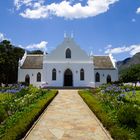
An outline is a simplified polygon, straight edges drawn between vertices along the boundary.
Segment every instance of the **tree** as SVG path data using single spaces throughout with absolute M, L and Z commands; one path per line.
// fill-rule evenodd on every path
M 28 54 L 43 54 L 43 51 L 39 50 L 35 50 L 31 51 L 28 51 Z
M 17 78 L 18 64 L 19 59 L 22 58 L 23 54 L 24 54 L 24 50 L 20 48 L 14 46 L 9 42 L 11 41 L 6 40 L 2 40 L 4 41 L 0 42 L 0 83 L 6 83 L 4 84 L 13 83 L 17 82 Z
M 137 64 L 130 67 L 131 68 L 124 69 L 121 73 L 120 80 L 124 82 L 130 82 L 135 83 L 135 87 L 138 81 L 140 81 L 140 64 Z

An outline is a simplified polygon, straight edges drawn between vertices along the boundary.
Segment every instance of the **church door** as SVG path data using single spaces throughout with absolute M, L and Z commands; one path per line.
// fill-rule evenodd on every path
M 64 86 L 73 86 L 73 75 L 71 70 L 69 69 L 67 69 L 64 73 Z
M 107 83 L 111 83 L 111 76 L 109 74 L 107 77 Z
M 30 76 L 27 74 L 25 77 L 25 82 L 27 86 L 30 84 Z

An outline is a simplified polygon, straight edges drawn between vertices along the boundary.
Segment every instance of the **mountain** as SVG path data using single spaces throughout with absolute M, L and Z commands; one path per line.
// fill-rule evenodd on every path
M 124 69 L 129 67 L 135 64 L 140 64 L 140 52 L 138 53 L 137 53 L 133 56 L 129 58 L 126 58 L 126 59 L 122 61 L 118 61 L 117 63 L 117 67 L 119 71 L 119 73 Z

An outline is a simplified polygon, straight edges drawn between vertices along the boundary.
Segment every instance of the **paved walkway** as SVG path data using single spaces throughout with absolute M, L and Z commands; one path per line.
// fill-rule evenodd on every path
M 77 90 L 59 90 L 59 93 L 51 103 L 39 120 L 34 126 L 31 131 L 27 134 L 26 140 L 111 140 L 110 136 L 102 126 L 95 116 L 84 102 L 77 92 Z

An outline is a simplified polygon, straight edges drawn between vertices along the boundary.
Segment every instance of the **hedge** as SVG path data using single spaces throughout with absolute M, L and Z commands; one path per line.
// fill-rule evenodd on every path
M 24 137 L 25 135 L 34 123 L 42 113 L 49 104 L 57 94 L 58 92 L 56 90 L 48 91 L 34 103 L 25 108 L 22 112 L 18 112 L 16 113 L 6 120 L 5 124 L 0 126 L 0 132 L 2 135 L 0 137 L 1 140 L 18 140 Z
M 134 134 L 128 130 L 120 126 L 117 122 L 113 120 L 111 116 L 104 110 L 102 105 L 100 101 L 95 97 L 97 96 L 94 96 L 90 91 L 82 90 L 84 91 L 79 91 L 79 94 L 83 99 L 89 107 L 95 114 L 97 117 L 102 123 L 105 128 L 109 131 L 111 135 L 114 140 L 129 140 L 134 139 Z

